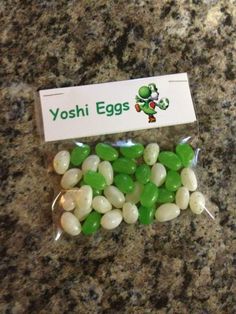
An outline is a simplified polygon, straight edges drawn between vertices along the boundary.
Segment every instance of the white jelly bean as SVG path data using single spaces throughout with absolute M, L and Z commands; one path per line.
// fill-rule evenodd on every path
M 152 182 L 158 187 L 162 185 L 165 181 L 166 177 L 166 170 L 164 166 L 160 163 L 155 163 L 152 167 L 151 171 L 151 175 L 150 180 Z
M 93 191 L 91 187 L 88 185 L 84 185 L 79 189 L 75 195 L 75 200 L 77 207 L 82 209 L 87 210 L 90 208 L 91 208 L 92 202 Z
M 181 187 L 177 190 L 175 198 L 176 205 L 182 210 L 187 209 L 189 202 L 189 190 L 185 187 Z
M 104 161 L 100 163 L 99 162 L 98 168 L 98 172 L 102 174 L 104 177 L 106 181 L 107 186 L 108 185 L 111 185 L 113 182 L 113 169 L 111 163 L 108 161 Z
M 101 213 L 105 213 L 111 210 L 112 208 L 112 206 L 110 202 L 103 196 L 99 196 L 101 195 L 94 197 L 93 202 L 92 200 L 92 204 L 93 210 L 94 208 L 97 212 Z
M 62 227 L 65 232 L 73 236 L 78 235 L 81 231 L 81 225 L 77 218 L 72 213 L 68 212 L 64 212 L 61 217 L 61 221 L 60 219 L 61 225 Z
M 111 230 L 117 227 L 118 227 L 122 220 L 122 214 L 120 210 L 118 209 L 114 209 L 108 212 L 103 215 L 101 221 L 101 225 L 104 229 Z
M 89 156 L 83 161 L 82 168 L 83 173 L 85 174 L 88 170 L 97 171 L 98 165 L 100 161 L 100 158 L 96 155 L 91 155 Z
M 175 204 L 171 203 L 167 203 L 158 207 L 156 212 L 155 215 L 156 219 L 160 222 L 163 222 L 171 220 L 177 217 L 180 213 L 180 208 Z
M 74 211 L 74 215 L 76 216 L 79 221 L 83 221 L 88 215 L 92 210 L 92 208 L 91 207 L 86 209 L 82 208 L 76 207 Z
M 159 145 L 155 143 L 151 143 L 147 145 L 144 150 L 144 154 L 143 157 L 146 164 L 150 165 L 154 165 L 156 163 L 159 153 Z
M 64 210 L 69 211 L 73 210 L 75 207 L 76 206 L 74 194 L 75 194 L 77 190 L 67 190 L 69 191 L 65 191 L 67 192 L 61 196 L 60 203 Z
M 197 181 L 196 176 L 194 172 L 191 168 L 184 168 L 181 172 L 181 179 L 183 186 L 184 186 L 190 191 L 195 191 L 197 188 Z
M 111 186 L 106 186 L 104 190 L 104 194 L 105 196 L 112 205 L 117 208 L 122 208 L 123 205 L 125 201 L 125 199 L 124 195 L 117 187 L 110 185 Z
M 190 198 L 189 203 L 191 211 L 196 214 L 201 214 L 204 209 L 205 205 L 205 199 L 204 195 L 200 192 L 196 191 L 190 195 Z
M 70 160 L 70 153 L 67 151 L 59 151 L 55 156 L 53 160 L 53 167 L 56 173 L 60 174 L 64 174 L 67 170 L 69 168 Z
M 72 168 L 65 172 L 63 176 L 62 177 L 61 181 L 61 185 L 63 189 L 70 189 L 74 187 L 80 180 L 82 177 L 82 172 L 81 170 L 76 168 Z
M 138 212 L 137 206 L 135 204 L 128 202 L 126 202 L 123 206 L 123 210 L 122 210 L 124 221 L 129 224 L 133 224 L 137 222 L 139 213 Z
M 140 196 L 142 192 L 143 188 L 143 185 L 141 183 L 137 182 L 134 183 L 134 188 L 133 192 L 126 194 L 126 202 L 130 202 L 134 204 L 137 204 L 140 200 Z

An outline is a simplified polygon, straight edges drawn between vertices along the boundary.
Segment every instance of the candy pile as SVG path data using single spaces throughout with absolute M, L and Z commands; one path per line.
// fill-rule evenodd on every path
M 53 161 L 54 171 L 62 176 L 61 185 L 64 191 L 60 199 L 60 204 L 64 211 L 61 216 L 60 223 L 63 230 L 73 236 L 77 235 L 82 231 L 86 236 L 95 232 L 101 227 L 110 230 L 116 228 L 122 220 L 131 225 L 138 221 L 142 224 L 151 224 L 155 217 L 157 221 L 164 222 L 175 218 L 180 214 L 180 210 L 190 208 L 193 213 L 200 214 L 205 208 L 205 200 L 203 194 L 197 191 L 197 180 L 194 172 L 191 167 L 194 157 L 194 152 L 191 146 L 185 143 L 178 144 L 175 151 L 160 151 L 158 144 L 150 143 L 145 147 L 138 143 L 116 148 L 108 144 L 100 143 L 95 146 L 95 154 L 91 154 L 91 147 L 85 144 L 77 146 L 71 151 L 61 151 L 56 154 Z

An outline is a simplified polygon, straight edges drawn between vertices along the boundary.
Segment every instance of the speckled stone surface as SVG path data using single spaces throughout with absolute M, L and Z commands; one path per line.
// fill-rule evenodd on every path
M 1 110 L 0 114 L 1 146 L 0 163 L 1 188 L 0 195 L 1 212 L 0 217 L 0 313 L 104 313 L 215 314 L 236 312 L 235 289 L 235 255 L 236 251 L 235 228 L 235 76 L 235 24 L 236 6 L 233 0 L 155 1 L 39 1 L 0 1 L 0 98 Z M 199 144 L 202 148 L 199 176 L 208 199 L 207 205 L 216 218 L 214 222 L 205 215 L 197 217 L 186 212 L 178 219 L 169 223 L 146 226 L 131 226 L 123 225 L 113 232 L 101 232 L 90 238 L 82 236 L 72 240 L 64 237 L 57 243 L 53 242 L 50 205 L 53 195 L 53 188 L 44 165 L 44 155 L 37 136 L 34 112 L 34 92 L 41 88 L 76 85 L 182 72 L 189 72 L 193 98 L 196 105 L 200 126 Z

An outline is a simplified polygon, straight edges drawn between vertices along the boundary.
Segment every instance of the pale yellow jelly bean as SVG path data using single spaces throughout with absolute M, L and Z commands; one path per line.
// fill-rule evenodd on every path
M 175 199 L 176 204 L 179 208 L 183 210 L 187 209 L 189 202 L 189 198 L 190 198 L 189 194 L 189 190 L 185 187 L 181 187 L 177 190 L 176 194 Z
M 111 163 L 108 161 L 104 161 L 100 163 L 99 162 L 98 168 L 98 172 L 102 174 L 104 177 L 106 181 L 107 186 L 108 185 L 111 185 L 113 182 L 113 169 Z
M 91 155 L 87 157 L 83 162 L 82 167 L 82 171 L 84 175 L 88 170 L 97 171 L 98 165 L 100 161 L 100 158 L 96 155 Z
M 112 205 L 117 208 L 122 208 L 123 204 L 124 204 L 125 200 L 124 194 L 116 187 L 112 185 L 108 186 L 106 186 L 104 190 L 104 194 L 105 196 Z
M 159 145 L 155 143 L 151 143 L 147 145 L 144 150 L 144 154 L 143 156 L 144 160 L 147 165 L 151 165 L 151 166 L 155 164 L 157 160 L 159 153 Z
M 74 215 L 76 216 L 79 221 L 83 221 L 88 215 L 92 210 L 92 207 L 86 209 L 82 208 L 80 208 L 76 207 L 74 211 Z
M 55 156 L 53 160 L 53 167 L 56 173 L 60 174 L 64 174 L 67 170 L 69 168 L 70 160 L 70 153 L 67 151 L 59 151 Z
M 110 202 L 103 196 L 99 196 L 101 195 L 94 197 L 93 202 L 92 200 L 92 205 L 93 209 L 94 209 L 98 212 L 103 214 L 111 210 L 112 208 L 112 206 Z
M 116 228 L 117 227 L 118 227 L 122 220 L 122 214 L 120 210 L 118 209 L 114 209 L 108 212 L 103 215 L 101 221 L 101 225 L 104 229 L 111 230 Z
M 73 210 L 75 207 L 76 206 L 74 194 L 76 193 L 76 190 L 70 190 L 66 191 L 66 193 L 62 195 L 60 199 L 60 203 L 64 210 L 69 211 Z
M 130 193 L 126 194 L 126 202 L 130 202 L 134 204 L 137 204 L 140 200 L 140 196 L 142 192 L 143 188 L 143 185 L 140 183 L 136 181 L 134 184 L 134 191 Z
M 122 212 L 123 216 L 125 222 L 129 224 L 133 224 L 137 222 L 139 213 L 138 212 L 137 206 L 135 204 L 128 202 L 126 202 L 123 206 Z
M 156 212 L 155 215 L 156 219 L 160 222 L 165 222 L 173 219 L 177 217 L 180 213 L 180 208 L 175 204 L 171 203 L 167 203 L 158 207 Z
M 79 221 L 78 220 L 75 215 L 74 215 L 70 212 L 64 212 L 61 217 L 60 222 L 61 222 L 61 226 L 65 232 L 73 236 L 74 236 L 78 235 L 81 231 L 81 225 Z
M 88 185 L 83 185 L 77 192 L 75 195 L 76 208 L 77 207 L 86 210 L 90 208 L 91 208 L 92 202 L 93 191 L 91 187 Z
M 81 170 L 76 168 L 72 168 L 65 172 L 63 176 L 62 177 L 61 181 L 61 185 L 63 189 L 70 189 L 74 187 L 80 180 L 82 177 L 82 172 Z
M 164 166 L 160 163 L 156 163 L 152 166 L 151 173 L 150 181 L 156 185 L 158 187 L 162 185 L 165 181 L 166 177 L 166 170 Z
M 195 191 L 197 188 L 197 180 L 194 171 L 190 168 L 184 168 L 181 172 L 181 179 L 183 186 L 184 186 L 190 191 Z
M 196 191 L 190 195 L 190 198 L 189 203 L 191 211 L 196 214 L 201 214 L 204 209 L 205 205 L 205 199 L 204 195 L 200 192 Z

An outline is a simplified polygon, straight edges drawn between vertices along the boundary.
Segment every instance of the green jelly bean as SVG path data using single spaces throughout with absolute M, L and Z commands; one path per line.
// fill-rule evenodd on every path
M 162 204 L 166 203 L 170 203 L 174 202 L 175 198 L 175 194 L 172 192 L 164 188 L 159 188 L 158 196 L 157 201 L 157 202 Z
M 135 174 L 137 181 L 143 184 L 145 184 L 149 182 L 151 174 L 151 170 L 149 166 L 145 164 L 141 164 L 143 165 L 138 166 L 136 170 Z
M 93 197 L 98 196 L 102 194 L 102 190 L 97 189 L 93 188 L 92 191 L 93 189 Z
M 194 158 L 194 151 L 190 145 L 186 143 L 181 143 L 176 146 L 176 153 L 179 157 L 184 167 L 188 167 L 191 166 L 192 162 Z
M 75 147 L 72 151 L 70 157 L 70 161 L 72 165 L 77 166 L 81 165 L 82 163 L 90 153 L 91 150 L 89 146 L 85 144 L 84 145 Z
M 140 201 L 143 206 L 148 208 L 152 207 L 157 200 L 158 194 L 158 189 L 156 185 L 151 182 L 150 182 L 145 185 L 143 190 L 141 194 Z
M 181 185 L 181 178 L 178 172 L 171 170 L 167 172 L 167 174 L 165 184 L 166 189 L 173 192 L 177 190 Z
M 134 188 L 134 183 L 130 175 L 124 174 L 119 174 L 114 177 L 114 182 L 118 189 L 124 193 L 129 193 L 133 192 Z
M 82 231 L 85 235 L 89 235 L 94 233 L 99 229 L 100 225 L 100 223 L 102 215 L 99 213 L 95 211 L 94 211 L 90 213 L 85 220 L 82 226 Z
M 156 211 L 154 206 L 152 207 L 148 207 L 140 206 L 138 210 L 139 213 L 139 217 L 138 218 L 140 223 L 143 224 L 147 225 L 152 223 L 154 219 L 155 211 Z
M 125 158 L 121 157 L 123 158 L 119 158 L 113 162 L 113 169 L 115 172 L 127 174 L 133 174 L 136 170 L 136 164 L 133 160 L 126 158 Z
M 120 148 L 120 150 L 121 154 L 127 158 L 131 159 L 134 158 L 136 159 L 142 156 L 144 151 L 144 146 L 141 144 L 134 144 L 130 146 L 125 146 Z
M 102 159 L 108 161 L 113 161 L 117 159 L 118 157 L 118 152 L 115 148 L 108 144 L 100 143 L 98 143 L 95 148 L 96 154 Z
M 89 185 L 94 189 L 102 190 L 104 189 L 106 185 L 106 181 L 103 175 L 97 172 L 90 170 L 89 170 L 85 173 L 84 178 L 84 182 L 88 185 Z
M 158 158 L 161 163 L 168 168 L 175 171 L 179 170 L 182 166 L 182 164 L 180 158 L 174 153 L 170 151 L 164 151 L 160 153 Z

